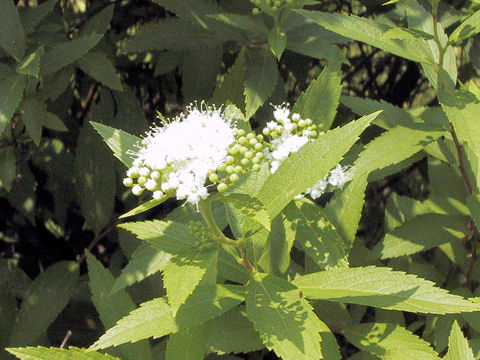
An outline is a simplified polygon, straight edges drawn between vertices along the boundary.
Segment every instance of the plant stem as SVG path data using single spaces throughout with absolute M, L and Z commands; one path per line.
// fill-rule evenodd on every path
M 218 227 L 216 223 L 211 210 L 211 206 L 212 200 L 208 199 L 206 200 L 200 201 L 198 205 L 198 209 L 201 215 L 215 236 L 215 240 L 216 240 L 222 243 L 231 245 L 235 247 L 239 247 L 243 244 L 236 240 L 226 237 L 223 233 Z

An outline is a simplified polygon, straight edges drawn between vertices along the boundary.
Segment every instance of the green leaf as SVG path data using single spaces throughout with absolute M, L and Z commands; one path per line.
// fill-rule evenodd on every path
M 42 58 L 40 71 L 40 75 L 44 77 L 57 71 L 65 67 L 84 56 L 88 52 L 102 39 L 103 35 L 97 35 L 84 36 L 71 41 L 59 44 L 54 47 L 50 50 L 46 52 Z
M 480 228 L 480 194 L 476 193 L 478 194 L 470 194 L 467 199 L 466 202 L 468 206 L 471 213 L 473 219 L 477 228 Z
M 23 93 L 26 86 L 26 77 L 22 75 L 14 75 L 0 82 L 0 133 L 1 135 L 9 123 L 11 118 L 21 101 L 23 97 Z
M 167 341 L 166 360 L 176 360 L 180 359 L 185 360 L 203 360 L 204 358 L 205 350 L 210 333 L 212 323 L 208 322 L 192 328 L 186 329 L 170 335 Z
M 246 118 L 248 119 L 252 117 L 261 105 L 262 106 L 272 93 L 278 80 L 278 76 L 277 61 L 271 52 L 266 49 L 251 49 L 246 52 L 246 64 L 245 87 L 244 91 L 245 97 L 245 104 Z
M 39 336 L 43 334 L 47 329 L 48 325 L 53 322 L 58 315 L 68 303 L 75 292 L 76 293 L 79 274 L 79 268 L 77 263 L 69 261 L 59 261 L 48 268 L 33 281 L 30 288 L 22 302 L 20 311 L 18 313 L 15 326 L 12 331 L 9 344 L 15 346 L 31 344 L 37 342 Z
M 178 310 L 185 302 L 202 280 L 211 266 L 215 266 L 217 255 L 216 247 L 210 246 L 205 249 L 201 246 L 197 246 L 187 249 L 173 256 L 164 268 L 164 285 L 166 289 L 168 301 L 174 317 Z
M 24 100 L 20 106 L 20 112 L 22 116 L 22 119 L 28 133 L 32 139 L 34 143 L 38 146 L 40 142 L 42 134 L 42 125 L 38 116 L 39 113 L 43 112 L 43 104 L 34 98 L 28 98 Z
M 153 208 L 161 204 L 168 199 L 169 195 L 165 194 L 161 199 L 152 199 L 144 203 L 125 213 L 118 217 L 121 219 L 140 214 Z
M 286 359 L 321 359 L 321 354 L 319 327 L 319 321 L 308 302 L 300 296 L 297 288 L 285 280 L 265 273 L 255 273 L 246 286 L 246 307 L 247 315 L 254 325 L 266 347 L 274 351 L 280 357 Z
M 115 175 L 113 159 L 103 143 L 87 123 L 81 129 L 78 137 L 74 165 L 76 181 L 76 188 L 81 209 L 87 223 L 88 228 L 93 230 L 97 235 L 101 230 L 109 222 L 113 213 L 115 194 Z
M 252 322 L 246 317 L 244 306 L 239 306 L 225 313 L 213 321 L 212 327 L 208 341 L 207 348 L 208 352 L 214 352 L 219 354 L 236 353 L 246 353 L 261 350 L 264 346 L 253 326 Z
M 284 210 L 291 222 L 296 220 L 296 230 L 295 239 L 305 253 L 322 269 L 336 267 L 348 267 L 348 261 L 347 257 L 349 248 L 340 237 L 332 223 L 323 215 L 323 210 L 310 200 L 304 198 L 293 202 Z
M 383 39 L 389 39 L 408 40 L 412 41 L 425 40 L 430 40 L 434 38 L 433 35 L 420 30 L 409 28 L 395 27 L 390 29 L 383 35 Z
M 137 222 L 120 224 L 118 227 L 125 229 L 133 233 L 141 240 L 145 241 L 157 249 L 172 254 L 178 254 L 191 247 L 193 244 L 201 242 L 201 240 L 190 232 L 188 227 L 178 222 L 152 220 L 154 221 Z
M 14 181 L 16 170 L 16 158 L 14 148 L 13 146 L 7 146 L 9 147 L 0 148 L 0 185 L 8 191 L 10 191 L 12 184 L 13 179 Z
M 88 267 L 89 284 L 92 295 L 92 301 L 96 309 L 105 328 L 109 328 L 115 325 L 116 322 L 136 308 L 135 304 L 127 293 L 123 290 L 117 291 L 114 296 L 109 294 L 115 282 L 114 278 L 93 255 L 86 251 L 86 255 Z M 147 342 L 141 342 L 134 344 L 126 344 L 116 349 L 125 359 L 133 360 L 139 358 L 149 360 L 151 356 L 149 345 Z
M 284 161 L 276 172 L 268 178 L 258 193 L 258 197 L 266 207 L 272 219 L 296 196 L 312 186 L 340 161 L 342 157 L 356 141 L 358 137 L 369 124 L 379 113 L 378 112 L 361 118 L 346 125 L 332 130 L 320 136 L 317 140 L 307 143 L 297 152 L 291 155 Z M 318 154 L 326 154 L 326 156 L 318 156 Z M 283 191 L 278 191 L 278 189 L 283 189 Z
M 250 16 L 243 15 L 230 13 L 219 13 L 215 14 L 207 15 L 208 18 L 211 18 L 230 26 L 245 31 L 247 31 L 257 36 L 262 35 L 264 36 L 268 34 L 269 31 L 263 23 L 263 22 L 257 20 L 257 19 Z
M 95 122 L 91 121 L 90 123 L 101 136 L 113 152 L 113 155 L 119 159 L 127 168 L 131 168 L 133 160 L 130 155 L 127 154 L 127 151 L 130 150 L 135 149 L 135 144 L 139 143 L 141 139 L 122 130 L 113 128 L 112 127 Z
M 368 266 L 363 268 L 334 269 L 310 274 L 295 279 L 292 283 L 300 289 L 307 298 L 349 303 L 377 307 L 386 309 L 425 313 L 432 313 L 439 314 L 478 311 L 480 306 L 466 300 L 459 296 L 450 294 L 444 289 L 435 287 L 433 282 L 419 278 L 413 275 L 383 267 Z
M 118 74 L 114 66 L 108 57 L 104 53 L 91 51 L 87 54 L 77 61 L 77 65 L 81 68 L 80 69 L 103 85 L 115 90 L 120 91 L 124 91 Z
M 480 31 L 480 10 L 478 10 L 463 21 L 453 32 L 449 37 L 449 44 L 459 43 L 479 33 Z
M 383 133 L 372 141 L 367 144 L 364 150 L 360 153 L 359 157 L 349 171 L 353 178 L 362 174 L 367 174 L 375 170 L 381 169 L 391 165 L 396 164 L 406 159 L 420 151 L 427 145 L 442 136 L 443 132 L 439 131 L 431 131 L 425 130 L 420 127 L 416 128 L 412 128 L 400 126 L 397 126 Z
M 203 323 L 222 314 L 235 307 L 244 300 L 243 291 L 243 287 L 234 285 L 208 285 L 204 286 L 199 286 L 177 313 L 176 317 L 173 316 L 165 298 L 157 298 L 140 305 L 140 308 L 132 311 L 129 315 L 118 321 L 116 325 L 110 329 L 98 340 L 90 348 L 90 350 L 104 349 L 111 346 L 115 346 L 129 342 L 134 342 L 151 337 L 156 338 L 180 331 L 180 330 L 190 328 Z
M 434 213 L 425 214 L 419 215 L 397 227 L 391 232 L 385 235 L 383 239 L 374 246 L 372 255 L 383 259 L 408 255 L 427 250 L 448 242 L 455 242 L 469 234 L 468 226 L 468 218 Z
M 170 260 L 171 254 L 158 250 L 143 242 L 135 251 L 128 263 L 122 270 L 121 274 L 117 279 L 111 291 L 113 293 L 137 282 L 141 281 L 149 276 L 161 271 L 162 271 Z
M 10 55 L 18 61 L 22 58 L 25 51 L 25 34 L 22 26 L 17 8 L 13 0 L 5 0 L 0 2 L 0 46 Z
M 270 46 L 270 48 L 272 52 L 279 61 L 286 47 L 287 40 L 285 32 L 281 29 L 277 27 L 275 27 L 268 32 L 268 42 Z
M 346 330 L 344 334 L 349 341 L 358 348 L 368 352 L 384 360 L 399 360 L 397 359 L 414 360 L 418 359 L 427 360 L 441 360 L 436 352 L 431 348 L 430 344 L 399 325 L 384 323 L 364 323 L 352 327 Z
M 96 34 L 103 34 L 107 31 L 113 16 L 114 8 L 114 4 L 110 4 L 103 9 L 92 17 L 86 22 L 84 26 L 81 30 L 81 36 Z
M 310 118 L 318 125 L 320 130 L 323 131 L 329 130 L 334 120 L 342 88 L 341 83 L 341 77 L 340 64 L 336 62 L 332 62 L 324 68 L 320 74 L 299 97 L 293 108 L 293 112 L 301 114 L 303 119 Z
M 449 348 L 447 353 L 444 358 L 446 360 L 474 360 L 475 358 L 471 348 L 470 347 L 468 341 L 464 336 L 459 325 L 458 325 L 457 321 L 454 321 L 452 327 L 450 335 L 448 344 Z
M 352 15 L 346 15 L 337 13 L 333 14 L 316 11 L 296 10 L 294 11 L 302 15 L 328 30 L 332 31 L 346 37 L 363 42 L 398 56 L 417 62 L 429 62 L 430 60 L 426 55 L 424 47 L 418 46 L 414 47 L 410 46 L 408 42 L 397 40 L 383 38 L 384 34 L 391 28 L 386 25 L 373 20 Z
M 58 0 L 48 0 L 43 3 L 37 6 L 33 7 L 30 6 L 23 11 L 20 15 L 21 22 L 26 34 L 29 34 L 34 31 L 37 26 L 53 9 Z
M 53 360 L 51 359 L 60 360 L 122 360 L 108 354 L 104 354 L 97 352 L 93 352 L 89 350 L 72 347 L 67 349 L 55 348 L 48 348 L 39 346 L 38 347 L 10 348 L 5 349 L 22 360 Z
M 39 77 L 40 65 L 41 58 L 44 53 L 44 47 L 40 47 L 28 56 L 17 66 L 16 70 L 18 74 L 27 75 L 33 76 L 37 78 Z
M 58 116 L 50 112 L 44 110 L 37 114 L 42 125 L 42 126 L 55 131 L 63 132 L 68 131 L 67 127 L 64 124 L 59 118 Z M 45 103 L 42 105 L 46 105 Z
M 238 55 L 234 64 L 225 75 L 222 82 L 214 89 L 212 97 L 212 102 L 219 106 L 220 106 L 230 101 L 238 108 L 244 110 L 245 102 L 245 96 L 242 87 L 238 84 L 243 84 L 245 80 L 245 51 L 243 47 Z

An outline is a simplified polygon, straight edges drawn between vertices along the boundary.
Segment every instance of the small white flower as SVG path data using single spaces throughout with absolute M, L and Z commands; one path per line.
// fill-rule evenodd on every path
M 338 164 L 335 168 L 330 171 L 330 174 L 328 179 L 328 183 L 334 186 L 341 188 L 349 181 L 352 180 L 350 176 L 340 164 Z
M 275 149 L 269 154 L 269 158 L 273 159 L 269 166 L 271 166 L 270 173 L 275 173 L 282 161 L 288 157 L 292 153 L 296 152 L 304 145 L 310 140 L 306 137 L 296 135 L 284 134 L 282 137 L 272 140 L 272 145 L 273 143 Z
M 274 107 L 275 109 L 273 113 L 274 118 L 278 121 L 286 122 L 289 121 L 290 110 L 288 109 L 288 105 L 284 103 L 284 104 L 279 105 Z

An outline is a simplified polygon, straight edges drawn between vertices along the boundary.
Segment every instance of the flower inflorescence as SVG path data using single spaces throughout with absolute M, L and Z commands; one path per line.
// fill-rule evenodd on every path
M 216 186 L 217 192 L 224 192 L 237 183 L 241 175 L 260 170 L 262 162 L 269 163 L 271 173 L 276 172 L 281 163 L 292 153 L 296 152 L 308 142 L 316 139 L 319 135 L 317 127 L 311 119 L 302 119 L 299 114 L 290 112 L 287 103 L 274 107 L 273 115 L 274 120 L 267 123 L 262 135 L 237 128 L 235 122 L 222 110 L 202 104 L 200 106 L 194 105 L 187 106 L 187 114 L 179 116 L 163 126 L 152 128 L 138 146 L 138 150 L 129 152 L 134 158 L 132 167 L 127 170 L 127 175 L 123 182 L 125 186 L 130 187 L 133 194 L 139 196 L 147 190 L 152 193 L 154 199 L 161 199 L 174 195 L 179 200 L 184 200 L 196 205 L 202 200 L 208 198 L 208 188 Z M 341 187 L 350 179 L 344 168 L 338 165 L 329 174 L 305 192 L 315 199 L 319 197 L 329 186 Z

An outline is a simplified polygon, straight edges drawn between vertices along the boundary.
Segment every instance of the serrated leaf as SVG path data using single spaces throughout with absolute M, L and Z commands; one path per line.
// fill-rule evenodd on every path
M 33 281 L 29 290 L 23 300 L 17 316 L 16 323 L 12 331 L 9 344 L 13 346 L 23 346 L 28 344 L 35 343 L 39 336 L 46 331 L 49 324 L 54 320 L 67 304 L 77 289 L 77 285 L 79 274 L 79 268 L 77 263 L 69 261 L 59 261 L 48 268 Z
M 110 4 L 104 8 L 89 19 L 81 30 L 81 36 L 96 34 L 103 34 L 107 31 L 113 16 L 114 8 L 114 4 Z
M 297 288 L 285 280 L 265 273 L 255 273 L 246 286 L 246 309 L 247 315 L 254 325 L 266 347 L 270 350 L 274 350 L 277 355 L 285 359 L 322 359 L 320 343 L 321 339 L 319 333 L 319 321 L 308 302 L 300 296 Z
M 321 136 L 316 140 L 306 144 L 297 152 L 289 156 L 281 165 L 277 171 L 266 180 L 259 192 L 257 196 L 266 207 L 272 219 L 296 196 L 312 186 L 340 161 L 342 157 L 356 141 L 362 132 L 379 113 L 378 112 L 361 118 L 346 125 L 329 131 Z M 318 156 L 318 154 L 326 154 L 326 156 Z M 283 189 L 283 191 L 278 191 L 278 189 Z
M 445 243 L 458 241 L 469 233 L 468 226 L 468 218 L 433 213 L 419 215 L 397 227 L 391 232 L 385 235 L 383 239 L 374 246 L 372 255 L 383 259 L 408 255 L 427 250 Z
M 271 52 L 265 49 L 250 49 L 246 54 L 245 64 L 246 68 L 245 83 L 245 87 L 244 91 L 245 97 L 245 113 L 247 120 L 253 116 L 260 106 L 262 106 L 272 93 L 278 80 L 278 76 L 277 61 Z
M 463 21 L 461 23 L 452 33 L 449 37 L 449 44 L 459 43 L 479 33 L 480 31 L 480 10 L 479 9 Z
M 400 126 L 396 126 L 382 134 L 367 144 L 364 150 L 362 151 L 349 172 L 354 177 L 372 172 L 400 162 L 420 151 L 426 146 L 442 136 L 443 132 L 439 131 L 431 131 L 425 130 L 420 127 L 416 128 L 412 128 Z
M 279 61 L 286 47 L 287 40 L 285 32 L 281 29 L 277 27 L 275 27 L 268 32 L 268 42 L 270 46 L 270 48 L 272 52 Z
M 256 19 L 250 16 L 243 15 L 230 13 L 219 13 L 217 14 L 211 14 L 206 17 L 211 18 L 230 26 L 244 31 L 247 31 L 257 36 L 262 35 L 267 36 L 268 30 L 264 24 Z
M 382 39 L 383 36 L 391 27 L 373 20 L 353 15 L 346 15 L 337 13 L 333 14 L 316 11 L 296 10 L 294 11 L 313 21 L 319 25 L 329 30 L 351 39 L 363 42 L 398 56 L 417 62 L 429 62 L 430 60 L 426 55 L 423 47 L 415 47 L 409 46 L 408 42 L 390 39 Z
M 243 84 L 245 80 L 245 50 L 242 48 L 236 59 L 234 64 L 225 75 L 222 82 L 215 89 L 212 96 L 212 102 L 219 106 L 220 106 L 230 101 L 240 109 L 244 110 L 245 102 L 245 96 L 242 87 L 238 84 Z
M 299 97 L 293 108 L 293 113 L 299 113 L 303 119 L 310 118 L 318 126 L 321 131 L 329 130 L 334 120 L 342 88 L 341 83 L 341 78 L 340 63 L 332 62 L 325 67 L 320 74 Z
M 104 54 L 100 52 L 96 52 L 92 51 L 87 54 L 77 61 L 77 63 L 80 69 L 103 85 L 115 90 L 119 91 L 123 91 L 123 88 L 117 72 L 113 64 L 108 57 Z
M 0 185 L 8 191 L 10 191 L 12 184 L 13 179 L 14 181 L 16 170 L 16 158 L 14 148 L 13 146 L 7 146 L 9 147 L 0 148 Z
M 325 216 L 321 208 L 314 203 L 307 199 L 293 201 L 284 211 L 291 220 L 296 219 L 296 233 L 295 238 L 297 242 L 306 254 L 322 269 L 334 267 L 348 267 L 348 261 L 347 257 L 349 248 L 340 237 L 335 228 Z
M 39 77 L 40 65 L 41 58 L 44 53 L 44 47 L 40 47 L 32 53 L 27 57 L 17 66 L 16 70 L 18 74 L 27 75 L 33 76 L 37 78 Z
M 0 82 L 0 134 L 2 134 L 5 129 L 10 122 L 11 118 L 21 101 L 23 97 L 23 93 L 26 86 L 26 80 L 25 76 L 21 75 L 14 75 Z
M 32 139 L 34 143 L 38 146 L 40 142 L 42 134 L 42 125 L 38 116 L 39 113 L 43 112 L 43 104 L 34 98 L 28 98 L 24 100 L 20 106 L 20 114 L 21 112 L 23 122 L 26 128 L 29 135 Z
M 122 360 L 108 354 L 104 354 L 97 352 L 93 352 L 86 349 L 71 347 L 67 349 L 55 348 L 48 348 L 40 346 L 35 347 L 15 348 L 7 348 L 6 350 L 13 354 L 21 360 L 53 360 L 51 359 L 60 360 Z
M 369 266 L 361 268 L 335 269 L 304 275 L 291 282 L 300 289 L 307 298 L 349 303 L 377 307 L 385 309 L 400 310 L 413 312 L 443 314 L 474 311 L 478 311 L 480 306 L 466 300 L 459 296 L 450 294 L 444 289 L 435 287 L 433 282 L 399 271 L 393 271 L 389 268 Z
M 5 0 L 0 2 L 0 46 L 10 55 L 18 61 L 22 58 L 25 50 L 25 34 L 22 26 L 17 8 L 13 0 Z
M 153 220 L 151 221 L 128 223 L 120 224 L 118 227 L 125 229 L 133 233 L 141 240 L 145 241 L 157 249 L 172 254 L 178 254 L 189 248 L 194 244 L 200 242 L 201 240 L 190 232 L 188 227 L 178 222 Z
M 431 348 L 430 344 L 399 325 L 384 323 L 364 323 L 352 327 L 346 330 L 344 334 L 347 339 L 358 348 L 379 357 L 383 360 L 415 360 L 419 359 L 426 360 L 441 360 L 436 352 Z
M 170 335 L 167 341 L 167 346 L 165 358 L 167 360 L 176 360 L 180 359 L 185 360 L 203 360 L 204 358 L 206 345 L 210 334 L 211 327 L 211 323 L 207 322 L 193 328 L 186 329 Z
M 29 7 L 24 10 L 20 15 L 21 22 L 23 26 L 25 33 L 29 34 L 34 31 L 36 27 L 53 9 L 58 0 L 49 0 L 35 7 Z
M 457 321 L 454 321 L 452 327 L 451 332 L 449 338 L 448 351 L 444 358 L 446 360 L 474 360 L 475 358 L 471 348 L 470 347 L 468 341 L 464 336 L 459 325 L 458 325 Z
M 213 321 L 212 327 L 207 345 L 207 351 L 220 354 L 235 353 L 246 353 L 261 350 L 264 346 L 253 326 L 252 322 L 246 317 L 244 306 L 239 306 L 225 313 Z
M 390 29 L 383 35 L 383 39 L 389 39 L 408 40 L 412 41 L 425 40 L 430 40 L 434 38 L 433 35 L 417 29 L 400 27 L 395 27 Z
M 116 322 L 136 308 L 135 304 L 127 293 L 122 290 L 116 292 L 114 296 L 109 294 L 114 285 L 115 280 L 109 271 L 105 269 L 101 263 L 92 255 L 86 250 L 86 254 L 88 269 L 89 285 L 92 296 L 92 301 L 96 309 L 105 328 L 109 328 L 115 325 Z M 146 360 L 151 359 L 151 354 L 149 345 L 146 341 L 133 344 L 124 344 L 116 350 L 126 359 L 134 360 L 139 357 Z
M 179 309 L 193 292 L 207 272 L 208 268 L 216 264 L 217 252 L 215 247 L 210 247 L 206 249 L 196 246 L 185 250 L 173 256 L 166 266 L 163 272 L 164 284 L 166 291 L 169 304 L 174 317 Z
M 161 204 L 168 199 L 169 195 L 165 194 L 164 195 L 161 199 L 152 199 L 144 203 L 125 213 L 118 217 L 121 219 L 140 214 L 153 208 Z
M 220 315 L 235 307 L 244 300 L 243 291 L 243 287 L 234 285 L 208 285 L 204 286 L 199 286 L 177 313 L 176 317 L 173 316 L 165 298 L 157 298 L 142 304 L 138 308 L 122 319 L 113 327 L 106 332 L 95 344 L 91 346 L 90 350 L 103 349 L 111 346 L 115 346 L 129 342 L 134 342 L 151 337 L 156 338 L 188 328 L 193 327 Z
M 77 38 L 77 39 L 57 45 L 50 50 L 46 52 L 42 58 L 40 71 L 40 75 L 44 77 L 57 71 L 69 65 L 83 56 L 97 44 L 102 39 L 103 35 L 96 34 Z
M 88 123 L 81 128 L 78 137 L 74 165 L 76 181 L 76 188 L 81 209 L 87 223 L 88 227 L 98 234 L 109 221 L 113 213 L 115 194 L 115 173 L 113 159 L 102 141 Z
M 135 251 L 128 263 L 122 271 L 121 275 L 117 278 L 113 287 L 112 288 L 111 293 L 115 293 L 115 292 L 133 284 L 141 281 L 149 276 L 161 271 L 165 268 L 166 264 L 170 261 L 171 254 L 158 250 L 143 242 Z
M 136 31 L 135 35 L 128 39 L 123 49 L 126 53 L 137 52 L 143 52 L 151 50 L 182 50 L 208 48 L 212 45 L 217 46 L 218 40 L 215 35 L 189 23 L 179 18 L 170 18 L 159 22 L 152 22 L 144 24 Z
M 139 143 L 141 139 L 122 130 L 113 128 L 112 127 L 95 122 L 91 121 L 90 123 L 101 136 L 113 152 L 113 155 L 119 159 L 127 168 L 131 167 L 133 160 L 130 155 L 127 154 L 127 151 L 135 148 L 135 144 Z

